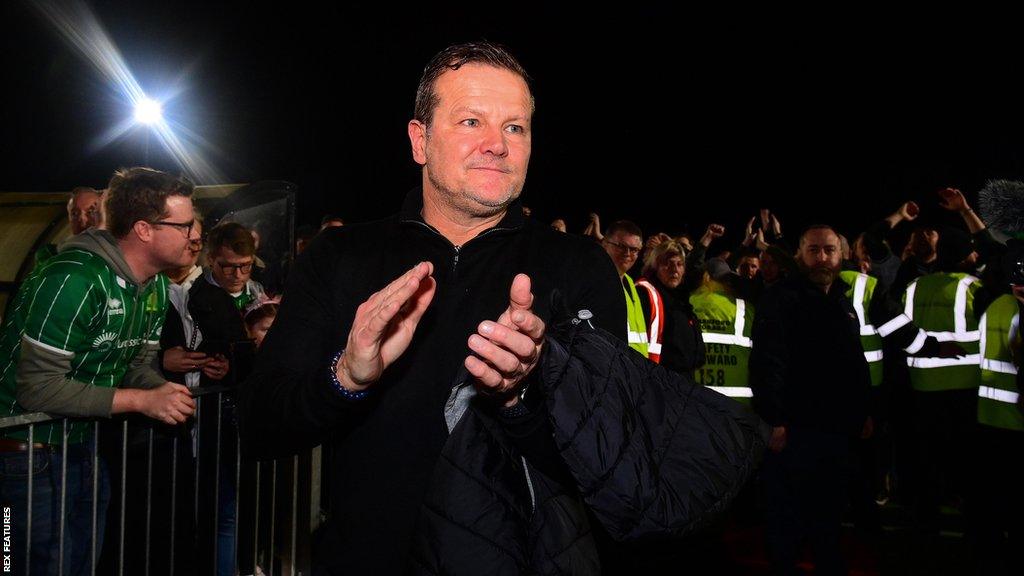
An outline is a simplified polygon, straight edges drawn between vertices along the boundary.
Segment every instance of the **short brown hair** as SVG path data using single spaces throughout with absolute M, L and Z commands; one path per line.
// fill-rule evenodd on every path
M 604 233 L 604 236 L 612 236 L 619 232 L 621 232 L 627 235 L 637 236 L 643 239 L 643 234 L 641 228 L 636 224 L 628 220 L 618 220 L 609 225 Z
M 209 255 L 216 253 L 220 248 L 225 247 L 239 255 L 244 256 L 254 255 L 256 251 L 255 241 L 248 228 L 236 222 L 221 222 L 208 232 L 206 243 Z
M 110 181 L 105 195 L 106 223 L 107 229 L 115 238 L 125 238 L 137 221 L 154 222 L 167 217 L 167 198 L 171 196 L 191 197 L 194 188 L 193 184 L 184 177 L 176 177 L 164 172 L 145 167 L 121 168 L 115 172 Z
M 506 48 L 498 44 L 482 41 L 449 46 L 433 57 L 425 68 L 417 89 L 413 118 L 429 126 L 439 101 L 435 88 L 437 79 L 444 73 L 450 70 L 457 70 L 467 64 L 482 64 L 510 71 L 521 77 L 530 89 L 530 79 L 524 68 Z M 533 104 L 532 89 L 531 90 L 531 109 Z

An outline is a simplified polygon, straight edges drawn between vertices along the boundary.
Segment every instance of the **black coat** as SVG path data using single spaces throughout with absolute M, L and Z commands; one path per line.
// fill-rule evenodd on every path
M 653 364 L 612 335 L 576 320 L 550 330 L 539 378 L 554 440 L 567 474 L 538 469 L 529 458 L 524 459 L 498 423 L 478 404 L 456 426 L 435 469 L 419 526 L 414 554 L 417 573 L 510 575 L 527 574 L 599 574 L 601 570 L 586 510 L 590 510 L 610 536 L 621 543 L 679 538 L 697 530 L 725 510 L 757 466 L 766 444 L 769 428 L 747 408 L 722 395 L 695 384 L 692 379 Z
M 202 335 L 202 340 L 197 349 L 208 354 L 223 354 L 229 361 L 229 371 L 221 381 L 211 380 L 203 373 L 200 382 L 200 386 L 213 386 L 221 384 L 233 385 L 248 375 L 251 370 L 252 358 L 252 348 L 241 312 L 237 308 L 231 295 L 222 288 L 209 282 L 205 272 L 193 284 L 189 292 L 188 307 L 196 326 Z
M 696 369 L 704 365 L 706 352 L 699 321 L 689 301 L 690 291 L 681 286 L 675 289 L 668 288 L 656 276 L 647 280 L 658 292 L 662 299 L 665 315 L 663 319 L 662 346 L 659 363 L 667 368 L 683 374 L 690 374 Z M 646 291 L 639 289 L 641 303 L 646 320 L 650 321 L 653 313 L 651 302 Z
M 415 521 L 432 486 L 431 475 L 450 439 L 444 415 L 445 405 L 469 351 L 467 339 L 484 319 L 496 319 L 508 306 L 511 281 L 518 272 L 531 275 L 535 312 L 546 321 L 550 318 L 550 296 L 557 290 L 572 309 L 591 309 L 596 322 L 624 338 L 625 310 L 613 265 L 601 248 L 585 238 L 563 234 L 522 217 L 519 203 L 513 203 L 503 221 L 458 248 L 421 220 L 421 192 L 409 194 L 401 214 L 381 221 L 331 229 L 318 236 L 292 267 L 278 316 L 261 349 L 254 374 L 241 387 L 241 428 L 243 448 L 257 457 L 281 456 L 325 442 L 330 455 L 330 517 L 315 561 L 331 572 L 358 574 L 402 574 L 410 565 Z M 355 403 L 339 395 L 329 381 L 329 359 L 343 348 L 358 305 L 422 260 L 433 262 L 437 291 L 408 349 L 371 389 L 370 397 Z
M 844 293 L 848 286 L 837 277 L 827 294 L 807 280 L 802 273 L 781 281 L 765 293 L 758 307 L 752 332 L 753 346 L 750 359 L 750 380 L 754 394 L 753 405 L 758 414 L 773 426 L 796 426 L 845 435 L 855 435 L 860 432 L 868 413 L 868 395 L 870 387 L 870 374 L 859 337 L 859 325 L 856 312 Z

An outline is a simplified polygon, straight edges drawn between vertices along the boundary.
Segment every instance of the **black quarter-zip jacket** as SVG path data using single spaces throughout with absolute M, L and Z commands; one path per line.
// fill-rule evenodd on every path
M 448 436 L 443 407 L 470 350 L 466 341 L 482 320 L 494 320 L 508 307 L 511 282 L 518 272 L 531 276 L 535 313 L 549 323 L 552 293 L 558 291 L 569 311 L 590 310 L 596 325 L 624 338 L 625 310 L 614 267 L 601 248 L 584 238 L 560 233 L 523 217 L 518 200 L 499 223 L 458 248 L 422 220 L 422 190 L 410 191 L 399 214 L 381 221 L 335 228 L 321 234 L 297 260 L 288 280 L 280 312 L 264 343 L 253 375 L 242 385 L 241 426 L 243 450 L 258 457 L 283 456 L 325 441 L 330 445 L 331 517 L 317 561 L 333 572 L 357 574 L 400 574 L 407 569 L 415 522 L 432 470 Z M 333 389 L 329 376 L 330 358 L 344 347 L 358 305 L 422 260 L 433 262 L 437 291 L 407 350 L 372 387 L 368 399 L 348 401 Z

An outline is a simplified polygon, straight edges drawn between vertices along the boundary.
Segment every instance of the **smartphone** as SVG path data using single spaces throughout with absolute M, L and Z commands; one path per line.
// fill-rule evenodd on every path
M 197 348 L 197 351 L 202 352 L 212 357 L 213 356 L 219 354 L 227 358 L 229 358 L 231 354 L 231 347 L 229 342 L 222 340 L 203 340 Z

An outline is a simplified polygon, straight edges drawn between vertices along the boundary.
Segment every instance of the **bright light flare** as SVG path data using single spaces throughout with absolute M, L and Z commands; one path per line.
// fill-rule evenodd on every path
M 80 0 L 38 0 L 32 3 L 46 19 L 50 21 L 64 40 L 99 71 L 134 109 L 134 121 L 150 126 L 163 145 L 183 168 L 199 183 L 215 183 L 224 181 L 220 172 L 207 161 L 198 150 L 197 142 L 182 140 L 174 130 L 184 131 L 182 127 L 172 128 L 172 123 L 162 117 L 162 107 L 160 103 L 147 97 L 130 71 L 121 54 L 88 5 Z M 126 117 L 122 122 L 108 130 L 99 140 L 103 143 L 110 143 L 131 129 L 133 123 Z
M 156 124 L 162 120 L 162 107 L 160 103 L 154 100 L 148 98 L 144 98 L 135 103 L 134 117 L 137 122 L 149 125 Z

